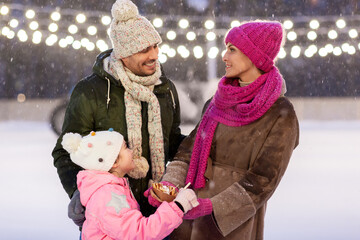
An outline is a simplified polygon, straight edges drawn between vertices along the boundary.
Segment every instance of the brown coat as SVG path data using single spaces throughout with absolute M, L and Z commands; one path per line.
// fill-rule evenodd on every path
M 263 239 L 264 221 L 266 204 L 278 185 L 286 169 L 294 148 L 298 145 L 299 135 L 298 121 L 292 105 L 286 97 L 280 97 L 266 113 L 259 119 L 251 124 L 239 127 L 230 127 L 222 124 L 218 125 L 214 135 L 206 172 L 207 183 L 205 187 L 197 192 L 199 198 L 210 198 L 213 205 L 213 214 L 192 221 L 185 221 L 172 235 L 171 239 L 217 239 L 256 240 Z M 180 186 L 184 185 L 196 133 L 197 127 L 181 144 L 174 159 L 167 168 L 163 181 L 168 181 Z

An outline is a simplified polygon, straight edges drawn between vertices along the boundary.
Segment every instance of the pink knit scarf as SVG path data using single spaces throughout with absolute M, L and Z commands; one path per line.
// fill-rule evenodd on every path
M 279 98 L 283 79 L 277 68 L 273 67 L 269 72 L 262 75 L 249 85 L 244 87 L 239 87 L 238 79 L 231 79 L 224 77 L 220 80 L 217 90 L 204 115 L 198 128 L 192 154 L 189 168 L 186 180 L 186 183 L 190 182 L 195 189 L 203 188 L 205 185 L 205 174 L 207 162 L 215 130 L 219 122 L 228 126 L 236 127 L 246 125 L 251 123 L 263 116 L 266 112 L 275 102 Z

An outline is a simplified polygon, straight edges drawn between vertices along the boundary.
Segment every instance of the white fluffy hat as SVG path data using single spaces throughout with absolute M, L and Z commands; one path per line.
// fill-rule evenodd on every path
M 111 11 L 113 19 L 110 28 L 110 38 L 113 46 L 113 50 L 117 59 L 125 58 L 141 51 L 153 45 L 161 43 L 162 39 L 151 23 L 144 17 L 139 15 L 138 9 L 136 5 L 129 0 L 117 0 L 113 5 Z
M 109 171 L 113 165 L 116 160 L 118 156 L 123 143 L 123 136 L 119 133 L 109 129 L 108 131 L 104 131 L 92 132 L 88 135 L 83 137 L 77 133 L 68 133 L 63 136 L 62 144 L 64 149 L 70 153 L 70 157 L 73 162 L 78 165 L 85 169 L 94 170 Z

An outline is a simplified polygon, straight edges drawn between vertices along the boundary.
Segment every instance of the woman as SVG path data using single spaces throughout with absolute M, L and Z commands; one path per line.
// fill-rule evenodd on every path
M 226 65 L 226 74 L 220 81 L 215 95 L 208 103 L 200 123 L 181 144 L 173 162 L 168 165 L 166 172 L 162 179 L 163 182 L 181 187 L 189 182 L 198 195 L 200 205 L 187 213 L 184 218 L 193 220 L 182 224 L 173 234 L 171 239 L 239 239 L 244 240 L 263 239 L 264 217 L 267 202 L 274 192 L 280 181 L 286 169 L 294 148 L 298 145 L 299 132 L 298 121 L 292 105 L 284 95 L 286 90 L 283 78 L 273 63 L 281 47 L 284 36 L 282 25 L 278 22 L 255 21 L 244 23 L 238 27 L 231 28 L 225 38 L 226 52 L 222 59 Z M 149 198 L 149 202 L 154 204 L 154 200 Z

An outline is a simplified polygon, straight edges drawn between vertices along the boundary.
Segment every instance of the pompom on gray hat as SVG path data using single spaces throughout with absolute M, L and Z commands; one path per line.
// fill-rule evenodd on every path
M 144 17 L 139 14 L 137 6 L 129 0 L 117 0 L 113 5 L 111 11 L 112 17 L 113 17 L 110 28 L 110 38 L 113 46 L 113 50 L 116 58 L 119 59 L 128 57 L 145 49 L 149 47 L 162 42 L 162 40 L 159 34 L 155 29 L 151 23 Z
M 112 167 L 116 160 L 119 154 L 124 140 L 123 136 L 119 133 L 110 129 L 108 131 L 104 131 L 92 132 L 86 136 L 82 137 L 79 133 L 66 133 L 63 137 L 62 143 L 63 147 L 66 151 L 70 153 L 70 157 L 73 162 L 83 168 L 88 170 L 92 170 L 109 171 Z

